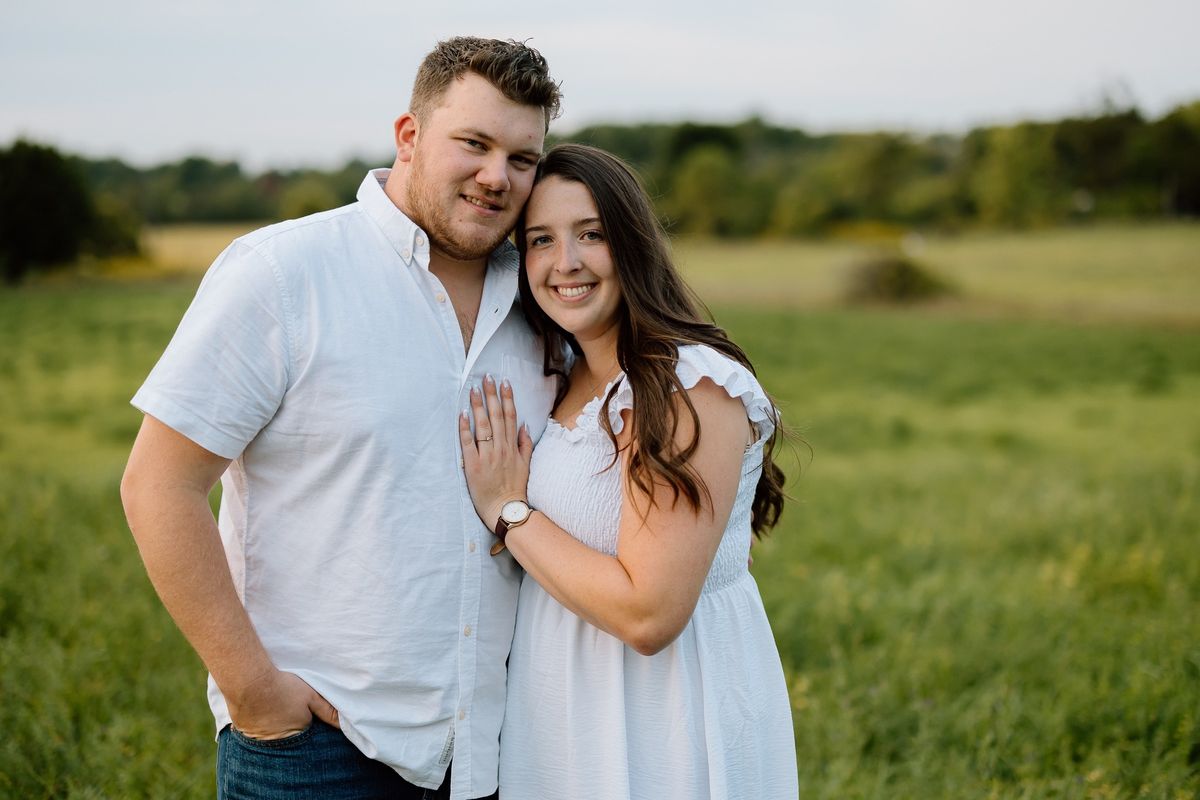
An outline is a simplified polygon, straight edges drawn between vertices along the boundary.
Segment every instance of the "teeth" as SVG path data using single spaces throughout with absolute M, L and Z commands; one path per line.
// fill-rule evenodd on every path
M 565 297 L 579 297 L 591 291 L 595 284 L 586 285 L 577 287 L 556 287 L 559 294 Z
M 498 207 L 469 196 L 464 196 L 464 199 L 468 202 L 481 208 L 492 210 L 496 210 Z

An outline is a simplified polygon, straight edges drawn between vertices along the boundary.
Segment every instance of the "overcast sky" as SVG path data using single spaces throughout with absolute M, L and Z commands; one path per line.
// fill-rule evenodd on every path
M 564 113 L 552 129 L 563 134 L 596 121 L 739 120 L 751 114 L 817 131 L 877 128 L 960 131 L 977 124 L 1096 111 L 1106 93 L 1156 116 L 1180 102 L 1200 99 L 1200 3 L 1196 0 L 984 0 L 842 0 L 775 2 L 770 0 L 562 3 L 447 2 L 423 7 L 403 0 L 290 0 L 200 0 L 186 4 L 162 0 L 0 0 L 0 145 L 22 135 L 92 156 L 113 155 L 144 165 L 195 153 L 240 160 L 249 167 L 339 164 L 355 153 L 374 159 L 389 153 L 392 119 L 405 110 L 416 65 L 436 40 L 458 34 L 527 39 L 547 57 L 565 95 Z

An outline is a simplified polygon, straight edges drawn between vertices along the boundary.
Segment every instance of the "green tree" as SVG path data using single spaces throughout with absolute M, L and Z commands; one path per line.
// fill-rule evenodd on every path
M 914 149 L 905 137 L 891 134 L 878 133 L 859 136 L 847 136 L 830 155 L 825 165 L 838 189 L 838 196 L 846 217 L 861 219 L 880 220 L 889 218 L 895 193 L 911 172 L 915 157 Z
M 301 178 L 290 182 L 282 191 L 279 203 L 279 216 L 284 219 L 293 219 L 337 207 L 340 199 L 328 181 L 314 175 Z
M 1150 167 L 1160 187 L 1163 211 L 1170 214 L 1200 216 L 1200 100 L 1174 109 L 1163 118 L 1152 125 L 1142 146 L 1145 159 L 1151 163 Z
M 1049 126 L 1030 123 L 985 130 L 980 140 L 981 152 L 972 172 L 970 190 L 980 221 L 989 224 L 1020 226 L 1051 223 L 1062 219 L 1069 209 L 1068 191 L 1061 178 L 1053 146 L 1053 129 Z
M 18 139 L 10 148 L 0 151 L 0 270 L 6 282 L 15 283 L 31 270 L 74 260 L 96 227 L 97 214 L 83 177 L 66 159 L 53 148 Z
M 675 128 L 668 143 L 666 156 L 668 165 L 673 166 L 679 165 L 696 150 L 723 150 L 732 156 L 741 155 L 741 141 L 736 131 L 732 127 L 685 122 Z
M 725 236 L 735 232 L 738 217 L 737 202 L 742 193 L 742 176 L 730 154 L 722 147 L 707 145 L 692 150 L 683 160 L 676 172 L 672 190 L 665 208 L 674 231 L 707 236 Z
M 1123 111 L 1113 110 L 1095 117 L 1063 119 L 1053 126 L 1053 147 L 1063 179 L 1071 188 L 1075 197 L 1084 201 L 1087 212 L 1108 216 L 1144 215 L 1160 213 L 1162 204 L 1155 174 L 1155 158 L 1143 145 L 1150 127 L 1136 109 Z
M 817 233 L 832 220 L 836 212 L 835 190 L 818 171 L 810 171 L 793 178 L 783 185 L 777 193 L 771 213 L 768 230 L 773 233 L 786 236 L 808 235 Z

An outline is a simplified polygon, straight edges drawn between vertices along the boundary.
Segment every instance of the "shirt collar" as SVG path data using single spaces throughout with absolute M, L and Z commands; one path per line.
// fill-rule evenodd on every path
M 363 208 L 406 264 L 428 270 L 430 250 L 428 235 L 399 209 L 383 190 L 391 170 L 387 168 L 370 170 L 358 188 L 357 199 Z M 488 261 L 488 271 L 501 270 L 516 275 L 519 267 L 519 257 L 515 246 L 506 238 L 490 255 Z

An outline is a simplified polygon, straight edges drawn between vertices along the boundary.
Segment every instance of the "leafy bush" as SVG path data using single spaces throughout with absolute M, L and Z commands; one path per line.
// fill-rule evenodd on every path
M 898 254 L 882 254 L 861 260 L 851 265 L 846 279 L 845 298 L 852 302 L 910 303 L 930 299 L 952 293 L 949 285 L 914 261 Z
M 20 140 L 10 148 L 0 152 L 0 269 L 6 282 L 16 283 L 31 269 L 72 260 L 77 257 L 94 222 L 95 210 L 83 179 L 55 149 Z
M 72 261 L 83 252 L 106 255 L 137 250 L 138 220 L 113 197 L 94 199 L 80 171 L 53 148 L 18 139 L 10 148 L 0 151 L 0 274 L 7 283 L 17 283 L 30 271 Z

